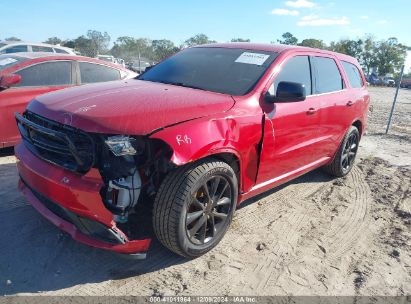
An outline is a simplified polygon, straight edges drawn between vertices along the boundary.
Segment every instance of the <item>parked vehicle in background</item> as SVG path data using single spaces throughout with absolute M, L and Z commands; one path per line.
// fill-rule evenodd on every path
M 369 100 L 364 77 L 356 59 L 346 55 L 310 48 L 281 45 L 264 45 L 248 43 L 232 43 L 187 48 L 159 63 L 135 79 L 75 88 L 36 97 L 24 113 L 15 115 L 24 141 L 15 147 L 21 189 L 35 208 L 43 215 L 78 241 L 92 246 L 143 257 L 148 250 L 152 236 L 147 218 L 151 215 L 155 234 L 162 244 L 179 255 L 191 258 L 202 255 L 218 244 L 229 227 L 236 207 L 245 200 L 319 167 L 338 177 L 346 176 L 353 166 L 361 137 L 365 130 Z
M 137 74 L 119 66 L 95 59 L 86 57 L 67 55 L 61 55 L 45 53 L 17 53 L 0 55 L 0 148 L 11 146 L 15 144 L 21 139 L 15 123 L 14 113 L 23 111 L 30 100 L 36 96 L 44 93 L 78 85 L 92 83 L 132 78 L 138 75 Z
M 405 88 L 411 88 L 411 79 L 402 79 L 400 85 L 400 87 Z
M 116 63 L 120 65 L 125 68 L 126 67 L 125 60 L 120 58 L 116 58 Z
M 387 73 L 382 79 L 383 85 L 387 86 L 394 87 L 396 82 L 395 83 L 394 75 L 390 73 Z
M 372 73 L 368 76 L 367 81 L 368 81 L 370 85 L 377 86 L 379 86 L 383 84 L 382 80 L 380 79 L 376 73 Z
M 389 76 L 385 76 L 383 79 L 383 84 L 386 86 L 394 87 L 395 86 L 395 82 L 394 78 Z
M 69 48 L 55 45 L 40 43 L 33 43 L 18 41 L 0 41 L 0 54 L 5 54 L 25 52 L 43 52 L 52 53 L 65 54 L 76 55 L 75 51 Z
M 100 60 L 101 60 L 112 63 L 116 63 L 115 57 L 110 55 L 98 55 L 96 58 Z
M 148 68 L 154 65 L 155 63 L 146 58 L 139 58 L 141 59 L 136 59 L 126 63 L 126 67 L 131 70 L 136 72 L 140 74 L 142 73 Z

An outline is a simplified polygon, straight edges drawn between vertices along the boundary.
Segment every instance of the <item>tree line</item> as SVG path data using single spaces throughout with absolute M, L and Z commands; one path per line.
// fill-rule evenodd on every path
M 106 32 L 102 32 L 94 30 L 89 30 L 86 34 L 73 39 L 63 39 L 56 37 L 50 37 L 43 43 L 66 46 L 76 50 L 83 55 L 91 57 L 95 57 L 99 54 L 110 54 L 116 57 L 122 58 L 127 61 L 135 61 L 139 57 L 146 58 L 151 61 L 158 62 L 180 50 L 186 47 L 216 42 L 204 34 L 198 34 L 189 38 L 179 45 L 168 39 L 152 40 L 148 38 L 138 38 L 127 36 L 118 37 L 110 49 L 111 36 Z M 377 40 L 371 35 L 367 35 L 361 38 L 355 39 L 341 39 L 337 41 L 332 41 L 327 45 L 323 40 L 314 38 L 300 40 L 289 32 L 285 32 L 281 37 L 272 43 L 303 46 L 329 50 L 349 55 L 358 59 L 363 68 L 365 73 L 368 74 L 374 69 L 381 75 L 389 73 L 398 73 L 401 67 L 405 62 L 407 50 L 411 50 L 409 47 L 399 42 L 397 38 L 393 37 L 383 40 Z M 250 42 L 250 39 L 238 38 L 233 38 L 230 42 Z M 9 37 L 4 40 L 21 40 L 16 37 Z
M 367 35 L 361 38 L 352 40 L 350 39 L 341 39 L 338 41 L 333 41 L 328 45 L 321 40 L 312 38 L 303 40 L 299 42 L 298 38 L 289 32 L 287 32 L 282 35 L 281 39 L 277 39 L 277 43 L 310 47 L 329 50 L 349 55 L 356 58 L 360 63 L 364 71 L 368 75 L 373 68 L 380 76 L 389 73 L 397 74 L 404 63 L 407 55 L 407 50 L 411 50 L 411 48 L 399 42 L 397 38 L 391 37 L 385 40 L 377 40 L 371 35 Z

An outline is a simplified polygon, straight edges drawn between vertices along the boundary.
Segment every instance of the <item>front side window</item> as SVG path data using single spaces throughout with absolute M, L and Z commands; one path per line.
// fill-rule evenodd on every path
M 53 49 L 51 47 L 37 46 L 33 45 L 32 47 L 32 51 L 35 52 L 52 52 L 53 54 Z
M 16 45 L 9 47 L 1 51 L 1 53 L 10 53 L 27 52 L 28 50 L 27 45 Z
M 79 62 L 80 71 L 81 79 L 81 83 L 85 84 L 89 83 L 104 82 L 109 81 L 120 80 L 120 74 L 119 70 L 98 64 L 89 63 L 85 62 Z
M 277 56 L 276 53 L 263 51 L 231 48 L 208 47 L 197 47 L 186 49 L 170 57 L 139 76 L 138 79 L 141 80 L 168 84 L 233 95 L 237 96 L 246 94 L 251 91 L 268 68 Z
M 299 83 L 303 84 L 306 90 L 306 94 L 307 96 L 312 94 L 312 85 L 310 63 L 308 56 L 295 56 L 287 61 L 276 78 L 273 84 L 270 88 L 269 91 L 271 95 L 275 95 L 277 87 L 280 82 L 292 82 Z
M 347 75 L 348 79 L 350 83 L 351 87 L 356 88 L 361 88 L 363 85 L 363 81 L 360 73 L 357 67 L 353 64 L 343 61 L 341 61 L 344 70 Z
M 337 65 L 334 59 L 326 57 L 312 57 L 315 65 L 316 73 L 316 91 L 315 89 L 316 94 L 320 94 L 325 93 L 342 90 L 344 85 L 343 80 L 340 73 Z
M 55 62 L 47 62 L 34 65 L 23 69 L 14 73 L 22 76 L 22 81 L 18 85 L 19 87 L 30 86 L 47 86 L 68 85 L 72 83 L 71 70 L 71 66 L 72 66 L 70 61 L 57 61 Z

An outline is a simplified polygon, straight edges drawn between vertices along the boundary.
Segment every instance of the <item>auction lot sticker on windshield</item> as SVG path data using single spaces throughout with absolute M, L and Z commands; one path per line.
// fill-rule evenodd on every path
M 15 62 L 18 60 L 11 58 L 8 58 L 0 60 L 0 66 L 2 66 L 10 64 Z
M 262 65 L 267 59 L 270 56 L 266 54 L 255 53 L 247 52 L 243 52 L 235 61 L 235 62 L 242 63 L 258 65 Z

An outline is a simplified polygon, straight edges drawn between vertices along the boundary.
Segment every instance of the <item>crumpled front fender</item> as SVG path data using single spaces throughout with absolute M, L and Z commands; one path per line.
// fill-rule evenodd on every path
M 259 145 L 262 137 L 261 118 L 261 114 L 246 116 L 232 116 L 227 114 L 217 117 L 196 119 L 163 129 L 151 135 L 150 138 L 154 138 L 159 139 L 167 143 L 174 150 L 170 160 L 178 166 L 201 159 L 208 156 L 223 153 L 231 153 L 239 160 L 240 170 L 240 188 L 242 192 L 248 191 L 254 185 L 257 173 L 259 150 Z

